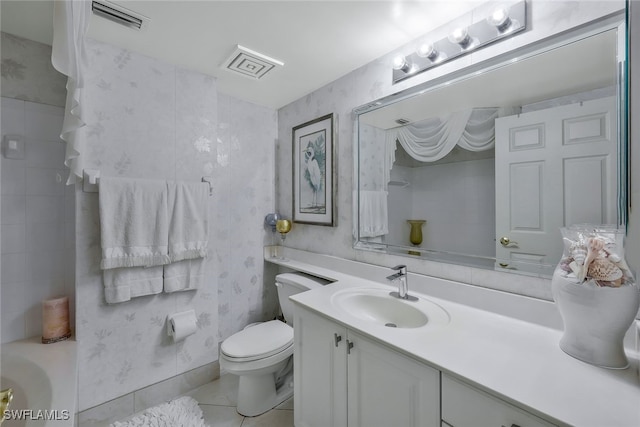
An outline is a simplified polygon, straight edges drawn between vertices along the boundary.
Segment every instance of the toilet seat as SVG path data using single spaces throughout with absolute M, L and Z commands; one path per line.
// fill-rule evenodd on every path
M 236 362 L 247 362 L 262 359 L 280 353 L 293 345 L 293 328 L 283 322 L 276 320 L 272 320 L 255 325 L 240 331 L 223 341 L 220 349 L 222 354 L 231 361 Z

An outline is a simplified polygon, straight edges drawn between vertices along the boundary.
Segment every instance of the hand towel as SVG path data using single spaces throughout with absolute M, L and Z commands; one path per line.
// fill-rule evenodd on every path
M 206 257 L 208 245 L 208 197 L 209 185 L 205 183 L 197 183 L 177 182 L 175 183 L 167 183 L 170 196 L 171 216 L 169 225 L 168 248 L 169 257 L 171 262 L 176 262 L 189 259 L 202 258 Z
M 362 190 L 359 194 L 359 209 L 357 212 L 354 208 L 354 224 L 358 223 L 357 213 L 359 212 L 359 237 L 373 237 L 382 236 L 388 234 L 388 222 L 387 191 L 366 191 Z M 354 201 L 358 196 L 354 191 Z M 356 230 L 354 226 L 354 237 Z
M 163 265 L 170 261 L 168 253 L 169 219 L 167 182 L 152 180 L 136 180 L 108 177 L 102 177 L 100 181 L 99 202 L 102 256 L 101 266 L 102 270 L 124 267 Z
M 161 293 L 163 289 L 163 266 L 155 266 L 151 267 L 136 267 L 118 268 L 103 270 L 103 281 L 105 289 L 105 299 L 107 303 L 117 303 L 127 301 L 135 297 Z
M 169 293 L 178 291 L 193 290 L 197 289 L 204 283 L 205 273 L 205 258 L 198 258 L 179 261 L 164 266 L 164 278 L 163 287 L 165 293 Z

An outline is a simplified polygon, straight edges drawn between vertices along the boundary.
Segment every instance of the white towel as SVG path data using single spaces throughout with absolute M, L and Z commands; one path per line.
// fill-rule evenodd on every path
M 380 191 L 360 191 L 359 222 L 360 229 L 359 234 L 360 237 L 373 237 L 382 236 L 388 234 L 388 218 L 387 191 L 382 190 Z M 354 208 L 354 224 L 358 224 L 357 212 Z M 354 201 L 357 196 L 354 191 Z
M 208 197 L 209 185 L 205 183 L 195 183 L 177 182 L 175 183 L 168 183 L 169 191 L 172 195 L 169 206 L 172 206 L 168 240 L 169 244 L 168 251 L 171 263 L 189 259 L 203 258 L 207 256 L 208 238 Z
M 136 180 L 107 177 L 102 177 L 100 182 L 99 201 L 102 255 L 101 266 L 102 270 L 124 267 L 163 265 L 170 261 L 168 252 L 169 220 L 167 185 L 166 181 L 148 180 Z
M 164 266 L 164 292 L 168 293 L 172 292 L 196 289 L 200 287 L 204 280 L 204 268 L 208 245 L 208 196 L 209 186 L 205 183 L 193 183 L 178 182 L 169 184 L 170 203 L 172 207 L 169 231 L 169 255 L 172 263 Z
M 169 264 L 164 266 L 164 279 L 163 286 L 164 292 L 168 293 L 172 292 L 198 289 L 204 283 L 205 273 L 205 258 L 193 259 L 184 260 Z
M 107 303 L 118 303 L 128 301 L 132 298 L 141 296 L 161 293 L 163 289 L 163 266 L 154 266 L 152 267 L 136 267 L 118 268 L 103 270 L 103 281 L 105 289 L 105 299 Z

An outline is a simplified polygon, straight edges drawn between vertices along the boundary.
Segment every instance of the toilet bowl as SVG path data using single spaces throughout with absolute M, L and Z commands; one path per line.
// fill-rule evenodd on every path
M 220 348 L 220 367 L 229 373 L 239 376 L 239 382 L 237 402 L 237 412 L 245 416 L 257 416 L 275 407 L 293 395 L 293 323 L 293 308 L 288 296 L 325 285 L 328 281 L 296 273 L 285 273 L 276 276 L 276 283 L 280 305 L 286 323 L 279 320 L 272 320 L 250 325 L 223 341 Z

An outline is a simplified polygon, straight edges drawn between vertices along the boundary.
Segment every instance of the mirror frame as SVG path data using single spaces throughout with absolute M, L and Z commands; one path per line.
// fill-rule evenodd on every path
M 354 200 L 353 208 L 355 213 L 353 227 L 354 249 L 363 250 L 478 268 L 550 278 L 556 265 L 538 264 L 530 265 L 524 270 L 505 268 L 505 264 L 500 265 L 500 259 L 447 251 L 430 250 L 419 248 L 367 241 L 360 238 L 360 132 L 359 119 L 362 115 L 395 103 L 437 90 L 451 84 L 473 78 L 475 74 L 488 72 L 507 66 L 514 59 L 523 60 L 606 31 L 616 30 L 619 49 L 617 64 L 616 91 L 618 105 L 617 114 L 618 156 L 619 167 L 618 178 L 618 226 L 625 229 L 627 225 L 629 208 L 628 192 L 629 188 L 629 154 L 628 128 L 629 124 L 628 93 L 628 31 L 625 9 L 617 12 L 504 53 L 408 88 L 352 109 L 354 136 L 354 189 L 357 196 Z

